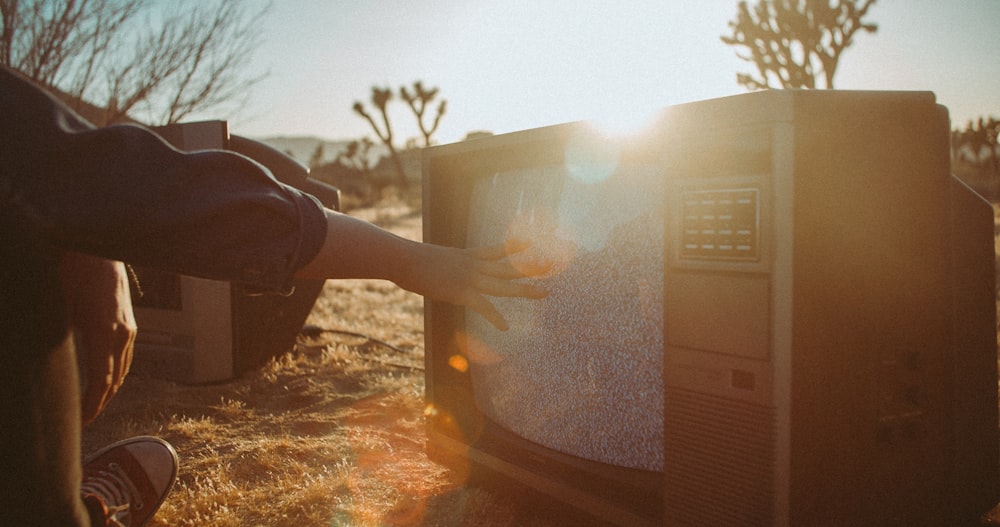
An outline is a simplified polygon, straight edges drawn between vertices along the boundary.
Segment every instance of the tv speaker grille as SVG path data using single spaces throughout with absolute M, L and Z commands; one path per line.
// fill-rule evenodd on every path
M 696 526 L 738 525 L 746 527 L 772 525 L 774 521 L 775 415 L 773 409 L 668 387 L 665 391 L 665 486 L 665 524 Z

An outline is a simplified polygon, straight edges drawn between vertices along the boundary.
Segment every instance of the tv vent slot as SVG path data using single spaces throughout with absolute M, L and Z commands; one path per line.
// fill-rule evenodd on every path
M 665 504 L 664 515 L 666 525 L 738 525 L 742 527 L 769 526 L 774 523 L 775 417 L 773 409 L 682 390 L 668 388 L 665 392 L 665 451 L 664 455 L 665 485 Z

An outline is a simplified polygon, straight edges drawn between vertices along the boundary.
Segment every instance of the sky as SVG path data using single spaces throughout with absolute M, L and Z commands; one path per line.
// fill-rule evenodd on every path
M 234 133 L 251 137 L 314 136 L 335 140 L 375 137 L 368 124 L 351 109 L 356 100 L 370 107 L 371 87 L 411 87 L 415 81 L 440 89 L 439 98 L 447 99 L 447 112 L 435 137 L 438 144 L 458 141 L 474 130 L 502 133 L 591 118 L 615 127 L 641 122 L 657 109 L 681 103 L 746 93 L 736 82 L 737 72 L 752 72 L 752 64 L 743 61 L 718 37 L 729 33 L 728 22 L 735 17 L 737 0 L 640 0 L 618 1 L 564 0 L 272 0 L 263 22 L 263 35 L 248 64 L 253 73 L 266 73 L 236 114 L 225 115 Z M 950 110 L 953 127 L 964 128 L 969 119 L 1000 114 L 1000 0 L 878 0 L 866 19 L 879 25 L 877 33 L 859 33 L 841 58 L 834 86 L 839 89 L 929 90 Z M 389 104 L 398 145 L 419 134 L 414 119 L 401 98 Z M 268 4 L 268 0 L 246 0 L 251 9 Z

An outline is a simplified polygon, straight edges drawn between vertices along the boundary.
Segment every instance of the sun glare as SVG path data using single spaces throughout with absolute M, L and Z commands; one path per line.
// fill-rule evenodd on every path
M 615 140 L 624 140 L 644 133 L 652 126 L 661 108 L 655 107 L 630 107 L 624 105 L 620 107 L 611 108 L 606 112 L 596 116 L 592 121 L 596 132 L 608 139 Z

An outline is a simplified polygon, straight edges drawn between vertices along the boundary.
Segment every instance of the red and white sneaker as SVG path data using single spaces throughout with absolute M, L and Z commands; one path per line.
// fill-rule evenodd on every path
M 149 436 L 141 436 L 117 442 L 104 448 L 88 457 L 83 464 L 83 481 L 81 485 L 81 494 L 96 527 L 142 527 L 152 517 L 170 491 L 176 478 L 179 464 L 177 455 L 173 447 L 164 440 Z

